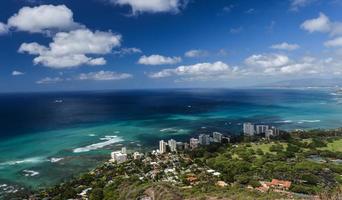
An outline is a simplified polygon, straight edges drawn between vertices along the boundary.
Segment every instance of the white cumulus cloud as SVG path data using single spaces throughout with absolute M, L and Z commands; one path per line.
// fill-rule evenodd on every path
M 20 31 L 25 31 L 33 33 L 39 33 L 48 31 L 53 30 L 59 31 L 60 30 L 70 30 L 81 26 L 77 23 L 73 21 L 73 12 L 68 8 L 64 5 L 60 5 L 56 6 L 52 5 L 40 5 L 42 6 L 30 7 L 24 7 L 19 10 L 19 12 L 10 17 L 7 24 L 10 27 Z
M 301 28 L 310 32 L 318 32 L 329 33 L 331 36 L 342 35 L 342 22 L 335 21 L 331 21 L 328 16 L 321 12 L 318 18 L 311 19 L 307 20 L 302 23 Z
M 289 63 L 290 62 L 289 58 L 285 55 L 277 54 L 256 54 L 249 57 L 245 60 L 245 64 L 249 65 L 250 66 L 267 68 L 272 67 L 278 67 L 283 66 Z
M 132 48 L 122 48 L 118 50 L 113 52 L 113 54 L 115 54 L 121 56 L 133 54 L 138 54 L 142 53 L 142 50 L 138 48 L 134 47 L 130 47 Z
M 141 57 L 140 58 L 138 61 L 139 64 L 148 65 L 161 65 L 172 64 L 176 64 L 182 61 L 183 60 L 179 57 L 168 57 L 160 55 L 155 55 L 145 56 L 145 55 Z
M 33 55 L 38 55 L 34 60 L 34 64 L 41 64 L 47 67 L 56 68 L 67 68 L 74 67 L 82 65 L 103 65 L 107 63 L 103 57 L 97 58 L 92 58 L 87 55 L 101 55 L 110 53 L 114 47 L 120 46 L 121 42 L 121 35 L 115 34 L 111 32 L 107 32 L 97 31 L 93 32 L 87 29 L 79 29 L 68 32 L 60 32 L 56 34 L 53 38 L 53 42 L 50 43 L 48 47 L 41 45 L 37 43 L 23 43 L 19 48 L 18 52 L 23 53 L 27 53 Z
M 1 22 L 0 23 L 0 35 L 3 34 L 7 33 L 8 31 L 8 26 L 5 24 Z
M 177 67 L 175 68 L 165 69 L 161 71 L 149 74 L 150 79 L 151 78 L 162 78 L 174 76 L 179 76 L 183 78 L 182 80 L 216 80 L 220 78 L 227 78 L 237 73 L 238 68 L 232 68 L 227 64 L 223 62 L 219 61 L 216 62 L 212 63 L 200 63 L 192 65 L 182 66 Z
M 121 5 L 119 6 L 128 5 L 131 7 L 133 16 L 134 15 L 145 12 L 148 13 L 169 12 L 171 12 L 176 13 L 180 11 L 180 9 L 186 6 L 188 2 L 188 0 L 111 0 L 109 1 L 115 5 Z
M 101 70 L 103 71 L 95 72 L 83 73 L 79 75 L 78 79 L 81 80 L 89 80 L 104 81 L 117 80 L 121 80 L 130 78 L 134 77 L 130 74 L 126 73 L 118 73 L 111 71 L 105 71 Z
M 305 63 L 296 63 L 284 66 L 279 69 L 280 72 L 284 74 L 290 74 L 302 72 L 305 70 L 309 69 L 312 66 L 311 63 L 307 63 L 303 62 Z
M 196 57 L 204 57 L 208 55 L 208 52 L 204 50 L 196 49 L 192 49 L 194 50 L 190 50 L 186 52 L 185 52 L 184 56 L 187 57 L 193 58 Z
M 331 40 L 326 41 L 324 44 L 326 47 L 342 47 L 342 37 L 339 37 L 335 38 Z
M 24 73 L 20 71 L 14 70 L 13 72 L 12 70 L 12 75 L 15 76 L 25 75 L 24 74 Z
M 301 28 L 310 32 L 321 32 L 328 33 L 330 36 L 337 37 L 335 38 L 327 41 L 323 44 L 327 47 L 341 47 L 342 45 L 342 36 L 341 38 L 342 32 L 342 22 L 335 21 L 331 21 L 324 13 L 320 13 L 318 18 L 306 20 L 301 26 Z
M 107 63 L 105 59 L 102 57 L 99 58 L 91 59 L 88 64 L 91 65 L 105 65 Z
M 310 19 L 305 21 L 301 24 L 301 28 L 308 31 L 312 33 L 313 32 L 329 32 L 331 29 L 331 23 L 329 18 L 323 13 L 319 13 L 319 17 L 318 18 Z
M 291 10 L 295 11 L 299 10 L 299 9 L 307 6 L 313 3 L 316 0 L 291 0 L 290 3 L 291 5 L 290 6 Z
M 284 43 L 276 44 L 272 45 L 271 48 L 274 49 L 283 50 L 292 51 L 297 49 L 301 47 L 297 44 L 290 44 L 286 42 L 282 42 Z
M 48 48 L 39 44 L 35 42 L 31 42 L 33 43 L 25 43 L 21 44 L 21 45 L 18 51 L 21 53 L 27 53 L 33 55 L 43 54 L 44 52 L 48 51 Z
M 35 82 L 38 84 L 54 84 L 60 82 L 64 81 L 63 80 L 62 78 L 58 77 L 46 77 L 44 78 Z
M 324 72 L 323 63 L 319 60 L 313 57 L 306 56 L 298 60 L 292 60 L 285 55 L 275 54 L 262 54 L 260 55 L 253 55 L 249 57 L 245 60 L 246 68 L 244 69 L 243 74 L 249 76 L 261 75 L 272 76 L 282 76 L 292 74 L 292 75 L 305 74 L 315 74 L 319 73 Z

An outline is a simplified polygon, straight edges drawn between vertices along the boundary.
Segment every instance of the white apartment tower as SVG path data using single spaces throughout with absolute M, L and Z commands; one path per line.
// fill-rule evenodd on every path
M 170 139 L 169 141 L 168 139 L 168 144 L 171 152 L 176 152 L 177 150 L 177 144 L 176 140 L 172 139 Z
M 254 136 L 255 132 L 255 129 L 253 124 L 248 122 L 247 123 L 243 123 L 243 129 L 244 135 L 249 136 Z
M 221 143 L 222 141 L 222 139 L 223 135 L 221 133 L 217 132 L 213 132 L 213 141 L 217 143 Z
M 121 152 L 123 154 L 127 154 L 127 150 L 126 147 L 122 147 Z
M 256 125 L 256 134 L 261 134 L 266 133 L 266 132 L 269 128 L 269 126 L 267 125 Z
M 200 145 L 209 145 L 210 143 L 210 136 L 205 134 L 201 134 L 200 133 L 199 138 L 198 140 Z
M 168 143 L 164 142 L 164 140 L 160 140 L 159 143 L 159 152 L 162 154 L 167 152 L 167 144 Z
M 195 138 L 191 138 L 190 141 L 190 148 L 193 149 L 197 148 L 199 143 L 199 140 Z
M 274 133 L 272 129 L 268 129 L 265 133 L 265 137 L 268 139 L 270 139 L 271 136 L 274 136 Z
M 111 161 L 119 163 L 123 163 L 123 162 L 127 161 L 127 154 L 124 154 L 120 151 L 115 151 L 117 152 L 112 152 L 111 155 Z
M 279 136 L 280 132 L 281 131 L 277 128 L 273 126 L 271 128 L 273 132 L 274 137 L 275 136 Z

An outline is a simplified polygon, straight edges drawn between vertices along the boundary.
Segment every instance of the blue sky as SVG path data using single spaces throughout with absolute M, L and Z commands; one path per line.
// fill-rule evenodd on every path
M 340 78 L 342 71 L 342 0 L 287 0 L 283 1 L 273 0 L 262 1 L 196 0 L 65 0 L 5 0 L 0 2 L 0 92 L 74 90 L 119 89 L 138 88 L 226 87 L 232 87 L 263 84 L 283 80 L 313 77 L 330 78 Z

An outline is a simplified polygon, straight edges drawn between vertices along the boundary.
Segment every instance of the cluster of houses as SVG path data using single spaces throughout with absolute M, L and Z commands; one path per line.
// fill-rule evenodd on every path
M 261 192 L 266 192 L 271 189 L 275 191 L 288 191 L 290 189 L 292 182 L 290 181 L 274 179 L 273 178 L 271 182 L 260 181 L 261 186 L 257 188 L 256 189 Z
M 229 143 L 231 139 L 218 132 L 213 132 L 212 135 L 206 134 L 201 134 L 196 138 L 191 138 L 189 142 L 178 142 L 172 138 L 166 142 L 163 140 L 159 140 L 159 149 L 152 151 L 149 156 L 139 152 L 135 152 L 132 154 L 127 154 L 126 148 L 124 147 L 119 151 L 112 152 L 110 162 L 119 163 L 123 163 L 131 159 L 138 160 L 142 160 L 146 167 L 148 165 L 151 170 L 146 173 L 139 174 L 141 180 L 145 179 L 160 180 L 178 185 L 182 185 L 181 177 L 185 177 L 190 187 L 197 184 L 203 180 L 203 177 L 212 178 L 216 181 L 215 185 L 219 187 L 225 187 L 229 184 L 219 179 L 221 178 L 221 173 L 207 167 L 198 167 L 189 157 L 184 154 L 174 154 L 177 152 L 183 150 L 190 150 L 198 148 L 200 146 L 210 145 L 212 143 Z M 251 123 L 244 123 L 243 128 L 244 134 L 250 136 L 265 134 L 265 137 L 267 137 L 279 135 L 279 131 L 277 128 L 266 125 L 255 125 Z M 253 188 L 261 192 L 266 192 L 270 190 L 281 192 L 287 192 L 291 186 L 291 181 L 273 179 L 271 182 L 260 181 L 261 187 Z M 189 163 L 186 167 L 179 163 Z M 142 196 L 148 199 L 147 196 Z
M 187 181 L 188 181 L 189 185 L 197 185 L 200 181 L 198 175 L 203 174 L 208 177 L 218 178 L 222 174 L 206 166 L 200 167 L 191 160 L 188 155 L 182 154 L 175 154 L 171 152 L 167 153 L 162 153 L 158 150 L 154 151 L 149 154 L 144 155 L 144 154 L 137 152 L 132 153 L 134 154 L 127 154 L 125 146 L 119 151 L 112 152 L 111 156 L 110 163 L 123 163 L 132 159 L 136 159 L 141 160 L 144 165 L 150 170 L 148 172 L 140 173 L 139 175 L 139 179 L 142 180 L 146 179 L 151 180 L 160 180 L 166 182 L 172 183 L 177 185 L 182 184 L 181 177 L 185 176 Z M 128 175 L 132 167 L 127 169 Z M 172 149 L 172 146 L 167 148 Z M 174 143 L 171 141 L 171 145 Z M 162 146 L 161 148 L 166 148 Z M 129 164 L 129 162 L 126 163 Z
M 280 132 L 281 131 L 277 128 L 273 126 L 265 125 L 262 124 L 256 125 L 252 123 L 248 122 L 244 123 L 243 124 L 243 132 L 245 136 L 257 136 L 255 135 L 261 136 L 263 135 L 268 139 L 273 136 L 279 136 Z

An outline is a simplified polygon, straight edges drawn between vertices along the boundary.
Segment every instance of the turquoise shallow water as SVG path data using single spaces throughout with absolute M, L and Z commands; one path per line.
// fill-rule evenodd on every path
M 241 123 L 247 121 L 271 124 L 287 130 L 298 128 L 304 129 L 341 127 L 342 117 L 342 106 L 340 96 L 332 95 L 332 90 L 201 90 L 126 91 L 79 93 L 30 94 L 0 95 L 0 113 L 3 129 L 0 133 L 0 191 L 4 188 L 2 184 L 36 188 L 52 185 L 79 173 L 89 170 L 109 158 L 110 151 L 120 149 L 124 144 L 130 150 L 143 150 L 157 147 L 157 140 L 172 138 L 183 140 L 202 132 L 220 131 L 226 134 L 239 134 L 241 130 Z M 62 100 L 62 103 L 56 103 L 55 99 Z

